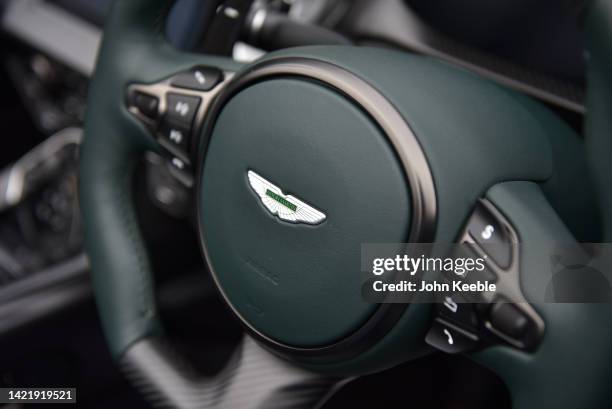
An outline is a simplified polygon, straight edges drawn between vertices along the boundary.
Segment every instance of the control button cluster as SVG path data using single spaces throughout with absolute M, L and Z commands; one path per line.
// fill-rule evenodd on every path
M 193 147 L 197 145 L 196 136 L 200 129 L 204 117 L 203 112 L 220 89 L 220 85 L 227 79 L 222 71 L 216 67 L 197 66 L 173 76 L 156 84 L 134 84 L 128 87 L 128 109 L 148 127 L 153 133 L 166 154 L 168 167 L 173 175 L 189 186 L 193 181 L 192 170 L 194 151 Z
M 439 296 L 437 307 L 437 315 L 425 340 L 430 345 L 446 353 L 461 353 L 495 344 L 502 343 L 525 350 L 534 350 L 540 341 L 544 328 L 544 323 L 537 313 L 526 301 L 520 289 L 517 236 L 510 224 L 490 202 L 481 199 L 470 217 L 460 237 L 461 244 L 454 252 L 473 252 L 485 259 L 486 268 L 481 271 L 474 270 L 461 279 L 466 282 L 487 281 L 496 283 L 498 290 L 489 299 L 483 293 L 475 299 L 469 299 L 461 293 L 446 293 Z M 468 254 L 452 254 L 458 258 Z M 456 275 L 447 279 L 457 279 Z

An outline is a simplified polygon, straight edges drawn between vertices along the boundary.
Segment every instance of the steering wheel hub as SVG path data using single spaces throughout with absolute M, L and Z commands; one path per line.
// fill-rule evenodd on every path
M 244 80 L 239 79 L 217 108 L 218 114 L 202 156 L 198 196 L 201 237 L 209 266 L 225 299 L 239 317 L 252 331 L 274 343 L 294 348 L 323 348 L 348 339 L 376 315 L 377 306 L 361 299 L 360 251 L 362 242 L 407 242 L 411 230 L 412 208 L 411 190 L 406 169 L 394 145 L 368 110 L 344 90 L 317 77 L 315 70 L 306 76 L 291 71 L 291 65 L 279 63 L 266 66 L 275 70 L 275 75 L 251 74 Z

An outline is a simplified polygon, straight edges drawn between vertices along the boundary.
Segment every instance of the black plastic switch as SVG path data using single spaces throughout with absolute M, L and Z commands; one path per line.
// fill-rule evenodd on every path
M 496 264 L 503 268 L 507 268 L 510 266 L 512 250 L 512 243 L 509 235 L 505 228 L 489 210 L 483 204 L 478 204 L 468 223 L 468 231 L 472 237 L 493 260 Z
M 178 74 L 171 79 L 171 85 L 176 87 L 201 91 L 209 91 L 222 81 L 223 77 L 222 71 L 216 68 L 208 67 L 194 67 L 193 69 Z
M 192 123 L 200 103 L 202 100 L 198 97 L 174 93 L 169 93 L 167 96 L 167 108 L 166 119 L 174 123 L 180 124 L 191 129 Z
M 473 304 L 468 302 L 465 298 L 458 294 L 445 294 L 440 297 L 441 298 L 438 304 L 438 311 L 440 316 L 444 319 L 452 322 L 460 326 L 468 328 L 468 329 L 477 327 L 478 323 L 476 312 Z
M 151 119 L 155 119 L 158 114 L 158 108 L 159 102 L 157 97 L 144 93 L 137 91 L 133 93 L 130 104 L 138 109 L 142 114 Z
M 506 302 L 498 301 L 491 307 L 490 314 L 490 322 L 494 329 L 509 337 L 520 341 L 528 332 L 530 325 L 529 318 L 517 307 L 513 304 Z
M 474 283 L 487 281 L 491 283 L 494 283 L 498 281 L 498 278 L 496 274 L 486 262 L 483 270 L 475 269 L 470 272 L 466 276 L 465 283 Z M 462 244 L 462 247 L 472 246 L 472 244 L 467 244 Z M 471 257 L 476 257 L 475 255 Z
M 168 121 L 163 121 L 163 122 L 160 128 L 160 132 L 163 139 L 169 144 L 181 150 L 187 154 L 189 146 L 190 140 L 190 135 L 191 131 L 188 127 Z
M 434 322 L 425 339 L 427 343 L 437 349 L 450 354 L 455 354 L 469 351 L 475 349 L 478 344 L 478 338 L 477 336 L 466 331 L 461 330 L 437 318 Z
M 188 187 L 193 187 L 193 171 L 190 164 L 181 159 L 177 157 L 172 157 L 168 162 L 168 169 L 171 175 Z
M 174 157 L 170 160 L 170 162 L 171 166 L 180 171 L 186 171 L 190 170 L 190 166 L 184 161 L 178 158 Z

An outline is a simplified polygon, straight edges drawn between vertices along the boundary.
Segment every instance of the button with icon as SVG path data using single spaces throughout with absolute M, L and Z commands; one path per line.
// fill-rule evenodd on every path
M 478 344 L 478 336 L 454 326 L 440 319 L 436 319 L 434 322 L 425 339 L 428 344 L 445 353 L 454 354 L 470 351 L 476 348 Z
M 476 328 L 478 324 L 477 315 L 473 303 L 469 302 L 466 298 L 457 293 L 453 294 L 449 294 L 448 293 L 440 296 L 438 307 L 439 316 L 448 321 L 468 329 Z
M 213 67 L 198 66 L 191 69 L 191 70 L 180 73 L 171 79 L 171 85 L 180 88 L 190 89 L 200 91 L 209 91 L 222 81 L 223 77 L 222 71 Z
M 191 128 L 193 120 L 195 116 L 201 101 L 199 97 L 174 93 L 167 93 L 167 101 L 166 120 L 175 123 L 180 124 L 188 128 Z
M 163 121 L 160 128 L 160 132 L 161 136 L 166 143 L 166 145 L 170 145 L 177 148 L 186 153 L 188 153 L 190 140 L 190 129 L 186 127 L 176 123 L 169 121 Z
M 510 266 L 512 249 L 512 244 L 509 235 L 503 225 L 491 211 L 483 204 L 479 202 L 468 223 L 468 230 L 470 235 L 473 239 L 493 260 L 497 265 L 505 269 Z

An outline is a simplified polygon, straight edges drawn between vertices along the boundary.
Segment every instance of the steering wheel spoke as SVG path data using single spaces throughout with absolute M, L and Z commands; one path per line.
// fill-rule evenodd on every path
M 189 409 L 202 408 L 260 409 L 267 408 L 311 408 L 318 407 L 349 379 L 322 376 L 300 369 L 270 353 L 257 344 L 252 338 L 246 336 L 221 373 L 209 379 L 199 377 L 174 353 L 169 345 L 162 340 L 154 338 L 141 340 L 129 348 L 121 359 L 121 365 L 129 379 L 142 391 L 147 399 L 158 406 Z
M 606 324 L 612 317 L 609 305 L 604 303 L 555 301 L 549 298 L 554 273 L 551 269 L 551 258 L 557 254 L 554 249 L 566 249 L 575 245 L 578 252 L 580 247 L 536 184 L 525 182 L 507 182 L 491 188 L 487 196 L 509 219 L 521 238 L 520 257 L 521 286 L 531 306 L 542 318 L 545 325 L 541 341 L 535 349 L 527 352 L 505 345 L 493 346 L 474 354 L 474 358 L 498 373 L 509 388 L 513 402 L 513 407 L 564 408 L 584 407 L 589 408 L 606 407 L 607 389 L 602 383 L 612 372 L 612 353 L 608 346 L 612 336 L 612 329 Z M 583 280 L 592 279 L 585 276 Z

